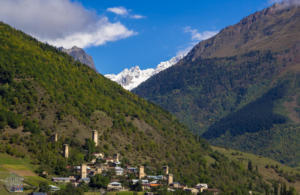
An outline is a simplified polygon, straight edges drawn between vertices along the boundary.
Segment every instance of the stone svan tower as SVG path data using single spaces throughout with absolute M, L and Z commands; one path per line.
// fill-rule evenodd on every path
M 171 185 L 173 182 L 173 174 L 168 174 L 168 178 L 167 176 L 168 180 L 167 178 L 168 184 L 169 185 Z
M 64 157 L 67 158 L 69 157 L 69 148 L 68 144 L 64 144 Z
M 144 171 L 144 166 L 140 166 L 139 169 L 139 179 L 141 179 L 145 177 L 146 175 Z
M 97 145 L 98 147 L 98 131 L 97 130 L 93 130 L 92 133 L 92 139 L 94 142 L 96 147 Z
M 81 178 L 87 178 L 87 165 L 86 164 L 82 164 L 81 167 Z

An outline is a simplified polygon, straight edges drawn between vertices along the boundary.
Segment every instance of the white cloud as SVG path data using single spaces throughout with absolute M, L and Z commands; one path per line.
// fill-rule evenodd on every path
M 101 45 L 111 41 L 115 41 L 138 34 L 133 31 L 128 29 L 124 25 L 119 22 L 110 22 L 106 17 L 97 15 L 97 13 L 91 10 L 86 9 L 80 4 L 70 0 L 0 0 L 0 20 L 13 26 L 43 41 L 56 46 L 62 46 L 66 48 L 69 48 L 75 45 L 82 48 Z
M 122 7 L 113 7 L 111 8 L 107 8 L 107 11 L 110 12 L 111 12 L 118 15 L 128 15 L 128 10 L 126 8 Z
M 136 14 L 134 15 L 129 16 L 134 19 L 141 19 L 145 18 L 145 16 Z
M 218 31 L 206 31 L 200 32 L 196 29 L 193 29 L 189 26 L 188 26 L 184 28 L 184 32 L 187 33 L 189 33 L 191 36 L 191 41 L 183 48 L 179 49 L 179 50 L 176 55 L 178 56 L 182 55 L 186 55 L 196 44 L 200 41 L 206 40 L 212 37 L 218 33 Z
M 128 30 L 127 28 L 118 22 L 119 23 L 111 23 L 105 18 L 103 18 L 103 20 L 94 25 L 95 30 L 88 32 L 81 32 L 75 33 L 63 38 L 60 38 L 52 40 L 46 40 L 49 44 L 57 46 L 63 45 L 66 48 L 70 48 L 75 45 L 84 48 L 92 46 L 97 46 L 102 45 L 108 42 L 115 41 L 129 37 L 137 34 L 136 32 Z
M 189 26 L 184 28 L 184 32 L 192 34 L 191 35 L 191 39 L 194 41 L 202 41 L 208 39 L 212 37 L 218 33 L 218 31 L 210 31 L 198 32 L 198 30 L 197 29 L 193 29 Z
M 124 7 L 120 6 L 121 7 L 115 7 L 107 8 L 107 11 L 115 14 L 118 15 L 131 18 L 134 19 L 140 19 L 145 18 L 145 16 L 137 14 L 133 14 L 129 13 L 132 11 L 130 10 L 129 10 Z

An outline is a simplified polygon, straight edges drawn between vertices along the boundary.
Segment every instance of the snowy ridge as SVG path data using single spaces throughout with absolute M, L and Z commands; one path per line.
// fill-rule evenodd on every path
M 186 52 L 172 58 L 168 61 L 160 62 L 162 63 L 158 64 L 156 68 L 148 68 L 150 69 L 141 70 L 139 66 L 135 66 L 128 69 L 127 68 L 118 74 L 107 74 L 104 76 L 108 78 L 111 80 L 116 82 L 122 86 L 124 88 L 128 90 L 132 90 L 151 77 L 156 74 L 174 65 L 180 60 L 184 57 L 186 56 L 187 52 Z

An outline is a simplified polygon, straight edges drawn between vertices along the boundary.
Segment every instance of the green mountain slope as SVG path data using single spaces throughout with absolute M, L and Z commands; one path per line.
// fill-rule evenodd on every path
M 168 164 L 176 180 L 189 184 L 205 182 L 226 192 L 244 192 L 250 189 L 263 192 L 266 186 L 256 172 L 248 171 L 236 161 L 232 161 L 219 153 L 212 150 L 207 143 L 200 139 L 196 139 L 192 134 L 169 113 L 154 105 L 125 90 L 88 67 L 76 61 L 71 57 L 53 47 L 39 42 L 31 37 L 0 22 L 0 133 L 0 152 L 23 158 L 30 158 L 32 163 L 38 165 L 37 174 L 45 170 L 51 175 L 67 176 L 74 174 L 67 169 L 67 165 L 78 165 L 83 162 L 90 160 L 92 150 L 110 155 L 120 153 L 124 164 L 135 166 L 143 164 L 160 171 L 163 165 Z M 100 135 L 98 147 L 93 148 L 90 141 L 92 129 L 97 129 Z M 65 143 L 70 144 L 70 156 L 67 161 L 62 155 L 62 148 Z M 54 131 L 58 133 L 60 139 L 56 143 L 51 141 Z M 215 160 L 212 164 L 207 163 L 207 158 Z
M 193 48 L 189 54 L 176 65 L 154 76 L 133 91 L 137 94 L 156 103 L 173 113 L 195 133 L 201 134 L 212 143 L 219 145 L 252 152 L 271 157 L 294 166 L 298 165 L 300 152 L 298 125 L 300 121 L 298 97 L 299 97 L 300 43 L 300 7 L 293 7 L 283 8 L 279 5 L 275 5 L 247 17 L 237 24 L 226 28 L 213 38 L 202 42 Z M 288 132 L 289 141 L 283 136 L 282 129 L 294 129 Z M 296 145 L 290 145 L 289 140 Z

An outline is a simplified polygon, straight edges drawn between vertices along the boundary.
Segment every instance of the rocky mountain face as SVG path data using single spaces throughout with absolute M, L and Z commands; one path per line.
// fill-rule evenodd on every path
M 265 50 L 280 51 L 284 48 L 290 48 L 295 45 L 295 40 L 298 41 L 299 23 L 298 19 L 299 15 L 299 5 L 274 4 L 274 5 L 261 11 L 255 13 L 243 19 L 238 23 L 232 26 L 229 26 L 224 29 L 218 34 L 210 39 L 203 41 L 196 45 L 182 62 L 182 64 L 201 58 L 228 57 L 245 53 L 255 50 Z
M 296 148 L 300 148 L 300 103 L 299 99 L 300 95 L 300 10 L 299 6 L 283 4 L 275 4 L 275 5 L 253 14 L 241 20 L 238 24 L 225 28 L 218 34 L 210 39 L 201 42 L 192 49 L 187 56 L 170 68 L 154 76 L 132 91 L 172 112 L 194 132 L 200 134 L 214 144 L 233 148 L 271 157 L 282 162 L 297 166 L 300 161 L 300 151 Z
M 143 70 L 141 70 L 139 66 L 135 66 L 129 69 L 125 69 L 121 72 L 118 74 L 106 74 L 105 76 L 113 81 L 117 82 L 119 84 L 124 88 L 128 90 L 132 90 L 151 77 L 168 68 L 174 65 L 175 64 L 184 57 L 187 53 L 184 53 L 172 58 L 168 61 L 160 62 L 162 63 L 158 64 L 156 68 L 151 68 Z
M 68 49 L 62 48 L 62 47 L 58 49 L 68 54 L 74 58 L 76 60 L 77 60 L 95 70 L 96 70 L 94 62 L 92 57 L 86 53 L 83 49 L 75 46 L 71 47 L 73 48 Z

